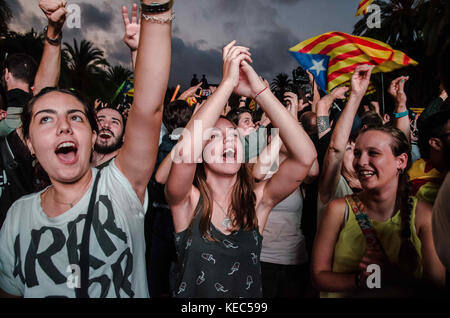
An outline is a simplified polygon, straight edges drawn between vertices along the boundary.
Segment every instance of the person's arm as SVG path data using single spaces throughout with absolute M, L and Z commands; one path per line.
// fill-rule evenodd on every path
M 140 199 L 143 203 L 146 188 L 155 165 L 162 120 L 163 104 L 169 77 L 171 53 L 171 33 L 172 27 L 171 23 L 155 23 L 144 19 L 142 20 L 135 74 L 135 92 L 134 101 L 129 114 L 125 134 L 125 141 L 116 158 L 116 166 L 127 178 Z M 153 16 L 158 19 L 169 19 L 172 14 L 172 10 Z M 157 1 L 163 4 L 164 0 Z M 144 3 L 150 4 L 149 0 Z
M 361 101 L 368 87 L 373 66 L 365 65 L 361 65 L 356 68 L 351 80 L 352 84 L 352 90 L 348 102 L 335 126 L 323 163 L 322 172 L 319 181 L 319 198 L 324 205 L 331 199 L 335 192 L 339 181 L 343 160 L 354 119 Z
M 345 213 L 345 208 L 346 202 L 344 198 L 331 201 L 328 205 L 320 222 L 312 250 L 311 268 L 312 270 L 312 281 L 314 285 L 319 291 L 336 292 L 350 291 L 356 289 L 355 278 L 355 274 L 348 274 L 336 273 L 332 271 L 334 252 L 341 228 L 344 221 Z
M 406 104 L 407 100 L 407 97 L 404 91 L 404 86 L 409 77 L 405 76 L 401 76 L 393 80 L 390 85 L 388 92 L 394 98 L 395 102 L 395 108 L 394 113 L 399 114 L 400 118 L 394 118 L 394 126 L 402 131 L 410 141 L 410 121 L 408 111 Z
M 124 43 L 129 47 L 131 55 L 132 67 L 134 71 L 136 65 L 136 61 L 139 44 L 140 33 L 141 21 L 141 17 L 138 18 L 138 9 L 137 4 L 132 4 L 132 18 L 130 23 L 127 7 L 125 6 L 122 7 L 122 15 L 125 29 L 125 33 L 123 39 Z
M 331 107 L 335 99 L 345 99 L 345 94 L 348 90 L 348 87 L 339 87 L 335 89 L 330 93 L 326 95 L 318 101 L 316 110 L 317 118 L 318 138 L 320 139 L 328 133 L 331 129 L 329 119 L 329 115 Z
M 270 180 L 261 184 L 262 190 L 261 200 L 258 204 L 256 212 L 257 214 L 260 232 L 262 233 L 269 214 L 272 207 L 281 201 L 294 191 L 300 184 L 303 181 L 317 156 L 314 145 L 307 134 L 298 122 L 290 113 L 279 101 L 247 62 L 243 61 L 241 68 L 242 74 L 240 78 L 239 84 L 235 91 L 239 95 L 248 97 L 253 96 L 270 119 L 274 127 L 279 129 L 279 134 L 287 150 L 287 158 L 283 161 L 278 170 Z
M 280 150 L 283 144 L 279 135 L 272 136 L 271 142 L 267 146 L 260 154 L 257 159 L 257 161 L 254 165 L 252 169 L 252 174 L 255 179 L 259 181 L 264 180 L 268 174 L 270 174 L 272 167 L 277 160 L 280 160 Z M 280 164 L 280 162 L 277 163 Z
M 421 246 L 423 270 L 423 278 L 428 281 L 439 287 L 444 287 L 445 283 L 445 269 L 440 261 L 433 241 L 432 222 L 432 206 L 425 202 L 419 200 L 416 205 L 415 226 L 417 229 L 417 233 L 421 242 Z
M 242 61 L 247 60 L 251 62 L 249 49 L 241 46 L 235 46 L 236 41 L 233 41 L 223 48 L 223 75 L 222 80 L 216 91 L 208 98 L 204 105 L 195 114 L 188 123 L 184 130 L 180 140 L 174 148 L 174 160 L 165 187 L 165 194 L 166 200 L 171 208 L 174 223 L 175 231 L 180 232 L 188 227 L 192 219 L 194 211 L 194 198 L 195 189 L 193 185 L 194 177 L 198 159 L 200 159 L 207 141 L 205 137 L 200 140 L 193 140 L 194 136 L 203 136 L 213 128 L 223 110 L 223 107 L 239 81 L 239 67 Z M 194 123 L 201 123 L 200 129 Z M 198 130 L 194 133 L 194 128 Z
M 55 45 L 46 40 L 44 42 L 44 48 L 41 60 L 35 77 L 34 86 L 35 88 L 33 93 L 36 95 L 45 87 L 56 87 L 59 81 L 61 62 L 61 41 Z M 66 17 L 67 11 L 65 7 L 67 2 L 60 0 L 39 0 L 39 6 L 46 16 L 48 20 L 48 27 L 46 36 L 52 40 L 58 39 L 61 35 L 62 30 Z
M 197 90 L 200 89 L 200 88 L 203 83 L 201 81 L 200 83 L 196 85 L 189 88 L 181 94 L 179 96 L 177 99 L 180 100 L 186 100 L 190 97 L 194 97 L 199 98 L 200 96 L 196 94 Z
M 312 73 L 307 70 L 306 71 L 309 77 L 311 87 L 313 88 L 312 95 L 313 93 L 313 97 L 311 107 L 313 112 L 317 112 L 317 105 L 320 99 L 320 94 L 318 88 L 318 86 Z

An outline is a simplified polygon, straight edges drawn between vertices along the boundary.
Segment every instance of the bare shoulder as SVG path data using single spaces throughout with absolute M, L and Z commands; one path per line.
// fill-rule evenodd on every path
M 416 208 L 415 213 L 415 224 L 417 228 L 420 228 L 425 225 L 431 224 L 432 212 L 432 205 L 426 202 L 421 200 L 417 200 Z
M 338 198 L 333 200 L 328 203 L 324 210 L 324 213 L 322 217 L 322 222 L 326 222 L 328 224 L 333 223 L 338 225 L 342 225 L 344 223 L 346 207 L 347 206 L 347 202 L 345 198 Z

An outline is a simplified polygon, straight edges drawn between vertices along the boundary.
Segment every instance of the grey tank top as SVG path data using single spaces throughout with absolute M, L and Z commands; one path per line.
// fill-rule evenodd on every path
M 203 201 L 200 196 L 195 212 L 194 219 L 189 228 L 182 232 L 175 234 L 175 242 L 177 253 L 177 261 L 173 265 L 171 271 L 171 292 L 173 297 L 182 298 L 258 298 L 262 296 L 260 257 L 262 242 L 262 238 L 258 229 L 247 231 L 241 229 L 228 235 L 223 234 L 211 224 L 209 233 L 216 241 L 209 241 L 202 234 L 200 228 L 200 222 L 203 211 Z

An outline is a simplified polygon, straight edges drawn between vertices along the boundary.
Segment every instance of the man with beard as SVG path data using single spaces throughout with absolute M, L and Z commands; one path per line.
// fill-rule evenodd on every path
M 97 116 L 99 129 L 99 133 L 94 148 L 92 165 L 100 169 L 108 165 L 117 154 L 123 143 L 123 135 L 124 135 L 126 119 L 122 112 L 112 107 L 107 106 L 105 107 L 101 107 L 97 112 Z

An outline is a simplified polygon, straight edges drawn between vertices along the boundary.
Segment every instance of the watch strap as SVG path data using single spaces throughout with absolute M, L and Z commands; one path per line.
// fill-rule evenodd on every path
M 174 0 L 171 0 L 165 3 L 160 3 L 154 2 L 150 4 L 146 4 L 141 1 L 141 12 L 146 14 L 151 13 L 161 13 L 169 11 L 172 8 Z

